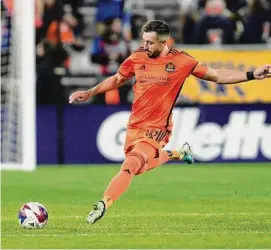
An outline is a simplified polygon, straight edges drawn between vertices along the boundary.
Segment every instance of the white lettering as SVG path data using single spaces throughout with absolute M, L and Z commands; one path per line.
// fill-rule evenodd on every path
M 266 125 L 264 129 L 261 130 L 262 134 L 262 142 L 260 146 L 260 148 L 262 155 L 266 158 L 271 160 L 271 125 Z
M 242 144 L 242 132 L 244 128 L 245 122 L 246 124 L 247 112 L 245 111 L 236 111 L 231 113 L 229 119 L 229 123 L 226 125 L 224 127 L 225 138 L 224 147 L 222 154 L 222 158 L 227 159 L 236 159 L 239 157 Z
M 243 145 L 242 145 L 240 157 L 243 159 L 253 159 L 257 157 L 259 153 L 262 131 L 265 127 L 266 112 L 262 111 L 250 111 L 252 112 L 247 112 L 248 116 L 247 122 L 243 129 L 243 134 L 242 132 L 243 140 Z
M 218 124 L 214 123 L 205 123 L 198 126 L 193 135 L 193 140 L 194 144 L 193 145 L 193 149 L 195 153 L 195 157 L 199 160 L 204 161 L 208 161 L 216 159 L 221 153 L 221 145 L 223 142 L 224 138 L 222 128 Z
M 251 160 L 256 159 L 261 153 L 263 158 L 271 160 L 271 125 L 265 124 L 266 116 L 266 111 L 233 111 L 229 116 L 228 123 L 222 126 L 214 122 L 205 122 L 200 115 L 200 109 L 196 108 L 175 108 L 173 111 L 173 122 L 174 124 L 172 136 L 170 142 L 165 149 L 173 149 L 180 148 L 183 143 L 187 141 L 192 145 L 193 151 L 196 159 L 200 161 L 211 161 L 215 160 L 219 157 L 226 160 L 250 159 Z M 101 154 L 106 158 L 112 161 L 122 161 L 124 158 L 124 146 L 126 131 L 126 125 L 129 118 L 130 112 L 126 111 L 122 111 L 110 115 L 101 125 L 97 135 L 97 146 Z
M 126 126 L 130 115 L 130 111 L 123 111 L 112 114 L 108 118 L 104 120 L 99 129 L 97 135 L 97 146 L 99 151 L 103 156 L 109 160 L 114 161 L 121 161 L 125 158 L 124 151 L 124 147 L 126 130 Z

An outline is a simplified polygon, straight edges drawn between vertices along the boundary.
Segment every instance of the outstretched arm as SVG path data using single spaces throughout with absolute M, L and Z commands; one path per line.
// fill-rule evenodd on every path
M 69 98 L 69 103 L 78 102 L 82 102 L 88 100 L 89 98 L 98 94 L 104 93 L 111 90 L 118 88 L 124 84 L 129 78 L 125 78 L 125 77 L 118 73 L 108 78 L 100 83 L 94 87 L 88 90 L 84 91 L 78 91 L 73 93 Z
M 271 65 L 269 64 L 266 65 L 258 68 L 254 71 L 252 72 L 245 72 L 229 70 L 217 70 L 210 68 L 209 67 L 205 75 L 203 76 L 199 73 L 201 69 L 202 65 L 198 64 L 192 73 L 192 75 L 193 75 L 204 80 L 216 82 L 218 84 L 231 84 L 249 81 L 250 80 L 261 80 L 267 78 L 271 78 Z

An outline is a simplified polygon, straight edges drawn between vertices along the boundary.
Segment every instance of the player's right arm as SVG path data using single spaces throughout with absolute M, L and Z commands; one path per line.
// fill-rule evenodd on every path
M 84 91 L 78 91 L 72 94 L 69 98 L 69 103 L 78 102 L 82 102 L 88 100 L 89 98 L 98 94 L 104 93 L 114 89 L 118 88 L 124 84 L 129 78 L 133 77 L 134 73 L 134 71 L 132 61 L 130 57 L 124 61 L 120 67 L 118 72 L 114 75 L 106 79 L 94 87 L 88 90 Z
M 69 103 L 78 102 L 82 102 L 88 100 L 89 98 L 98 94 L 104 93 L 111 90 L 118 88 L 124 84 L 128 79 L 129 78 L 126 78 L 119 73 L 116 74 L 108 78 L 100 83 L 94 87 L 88 90 L 84 91 L 77 91 L 70 96 L 69 99 Z

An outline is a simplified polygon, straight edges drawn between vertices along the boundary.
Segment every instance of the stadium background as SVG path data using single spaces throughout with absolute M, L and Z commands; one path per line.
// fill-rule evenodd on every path
M 173 39 L 169 42 L 179 49 L 184 50 L 203 63 L 214 68 L 222 68 L 248 71 L 267 63 L 271 63 L 270 37 L 271 23 L 271 4 L 269 0 L 234 1 L 144 0 L 75 0 L 36 0 L 35 28 L 36 32 L 36 99 L 37 169 L 34 173 L 1 172 L 2 188 L 2 248 L 211 248 L 271 248 L 271 165 L 271 83 L 269 79 L 234 85 L 221 86 L 191 77 L 187 79 L 174 111 L 175 126 L 170 147 L 177 147 L 187 140 L 191 142 L 195 150 L 196 164 L 190 168 L 177 162 L 141 176 L 137 179 L 132 187 L 108 213 L 103 222 L 92 228 L 85 225 L 84 216 L 101 194 L 113 175 L 118 171 L 119 164 L 124 158 L 122 149 L 132 98 L 132 81 L 122 88 L 91 99 L 87 104 L 68 104 L 68 96 L 77 89 L 88 89 L 115 72 L 119 65 L 140 43 L 140 28 L 146 20 L 159 19 L 167 21 L 171 27 Z M 45 204 L 52 216 L 46 229 L 38 232 L 23 232 L 16 223 L 16 212 L 22 204 L 33 199 Z M 8 68 L 9 48 L 13 42 L 10 33 L 12 14 L 12 1 L 1 0 L 2 16 L 1 78 L 8 77 Z M 5 105 L 5 88 L 1 88 L 1 104 Z

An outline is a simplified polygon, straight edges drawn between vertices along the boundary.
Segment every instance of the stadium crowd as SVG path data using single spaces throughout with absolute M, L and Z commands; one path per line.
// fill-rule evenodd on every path
M 132 51 L 131 42 L 141 40 L 140 26 L 149 18 L 149 13 L 154 13 L 153 19 L 162 19 L 163 15 L 156 15 L 156 11 L 141 5 L 143 1 L 131 0 L 35 0 L 36 6 L 35 26 L 36 32 L 37 104 L 49 104 L 67 103 L 67 95 L 66 90 L 61 81 L 63 77 L 71 75 L 70 68 L 72 54 L 83 52 L 88 54 L 89 63 L 96 69 L 95 74 L 98 82 L 114 73 L 118 67 Z M 262 44 L 270 42 L 271 26 L 271 0 L 169 0 L 165 1 L 151 1 L 162 5 L 162 10 L 169 25 L 174 22 L 177 27 L 172 34 L 172 43 L 183 44 Z M 105 103 L 109 104 L 130 103 L 131 84 L 125 87 L 108 93 L 93 100 L 92 103 Z M 2 10 L 7 10 L 6 20 L 12 15 L 13 0 L 1 0 Z M 2 22 L 2 31 L 8 30 L 9 22 Z M 177 16 L 172 14 L 177 5 L 179 7 Z M 95 30 L 91 35 L 87 35 L 91 26 Z M 83 12 L 84 8 L 94 10 L 93 12 Z M 2 37 L 8 34 L 2 32 Z M 6 45 L 2 41 L 2 48 Z M 89 15 L 93 16 L 91 20 Z

